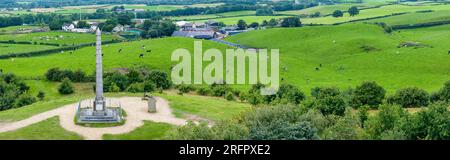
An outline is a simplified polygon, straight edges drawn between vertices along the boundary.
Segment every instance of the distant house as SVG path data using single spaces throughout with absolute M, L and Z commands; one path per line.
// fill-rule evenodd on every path
M 117 24 L 117 26 L 113 28 L 112 32 L 124 32 L 125 30 L 125 26 L 119 24 L 118 26 Z
M 136 24 L 137 25 L 143 24 L 144 23 L 146 19 L 134 19 L 134 21 Z
M 180 27 L 181 29 L 186 30 L 198 28 L 210 28 L 211 24 L 215 25 L 219 23 L 215 22 L 210 22 L 212 23 L 204 22 L 193 22 L 181 21 L 177 21 L 179 22 L 175 22 L 176 26 Z
M 132 11 L 139 12 L 145 12 L 145 9 L 135 9 Z
M 64 31 L 66 31 L 71 32 L 74 28 L 75 30 L 75 25 L 71 23 L 72 24 L 65 23 L 64 25 L 63 23 L 62 30 Z

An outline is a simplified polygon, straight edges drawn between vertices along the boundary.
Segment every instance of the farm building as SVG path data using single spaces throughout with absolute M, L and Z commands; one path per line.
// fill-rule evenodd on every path
M 172 36 L 177 37 L 188 37 L 202 39 L 209 39 L 216 38 L 217 35 L 215 31 L 211 30 L 203 29 L 205 30 L 199 29 L 194 29 L 190 30 L 185 30 L 175 31 L 172 35 Z

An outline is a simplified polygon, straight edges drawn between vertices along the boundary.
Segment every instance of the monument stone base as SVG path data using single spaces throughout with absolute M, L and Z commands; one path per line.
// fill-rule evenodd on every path
M 77 123 L 119 123 L 123 120 L 121 112 L 121 108 L 107 108 L 103 111 L 96 111 L 95 112 L 93 108 L 81 108 L 78 110 L 77 117 Z

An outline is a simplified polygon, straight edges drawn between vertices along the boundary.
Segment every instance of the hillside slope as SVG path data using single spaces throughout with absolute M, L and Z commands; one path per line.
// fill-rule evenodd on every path
M 285 81 L 296 84 L 308 92 L 314 86 L 335 86 L 343 88 L 353 87 L 363 81 L 372 80 L 381 84 L 390 92 L 403 87 L 415 86 L 430 90 L 437 90 L 445 81 L 450 79 L 450 59 L 447 53 L 448 49 L 442 43 L 448 43 L 448 37 L 450 33 L 441 31 L 433 36 L 433 42 L 426 38 L 434 30 L 423 30 L 417 34 L 413 34 L 414 30 L 392 34 L 386 34 L 379 26 L 362 24 L 346 24 L 348 25 L 313 27 L 291 28 L 280 28 L 248 32 L 227 38 L 228 41 L 259 48 L 269 48 L 280 49 L 281 68 L 285 68 L 280 73 Z M 408 41 L 417 42 L 424 42 L 424 46 L 416 48 L 412 47 L 398 48 L 400 44 Z

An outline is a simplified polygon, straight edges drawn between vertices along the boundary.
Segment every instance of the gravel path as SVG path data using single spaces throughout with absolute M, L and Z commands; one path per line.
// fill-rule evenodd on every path
M 100 140 L 103 134 L 120 134 L 127 133 L 143 125 L 145 120 L 148 120 L 156 122 L 162 122 L 177 125 L 185 125 L 188 120 L 177 118 L 173 115 L 171 110 L 167 101 L 159 97 L 156 97 L 157 103 L 156 102 L 157 113 L 147 113 L 147 102 L 138 97 L 122 97 L 120 98 L 112 98 L 106 99 L 113 104 L 120 104 L 127 114 L 126 123 L 121 126 L 102 128 L 92 128 L 75 125 L 74 118 L 77 109 L 78 103 L 64 106 L 59 108 L 35 115 L 27 119 L 15 122 L 7 123 L 0 125 L 0 133 L 10 131 L 16 130 L 47 119 L 56 116 L 60 116 L 60 125 L 68 131 L 74 132 L 82 136 L 88 140 Z M 81 104 L 87 104 L 92 102 L 92 100 L 83 100 Z

